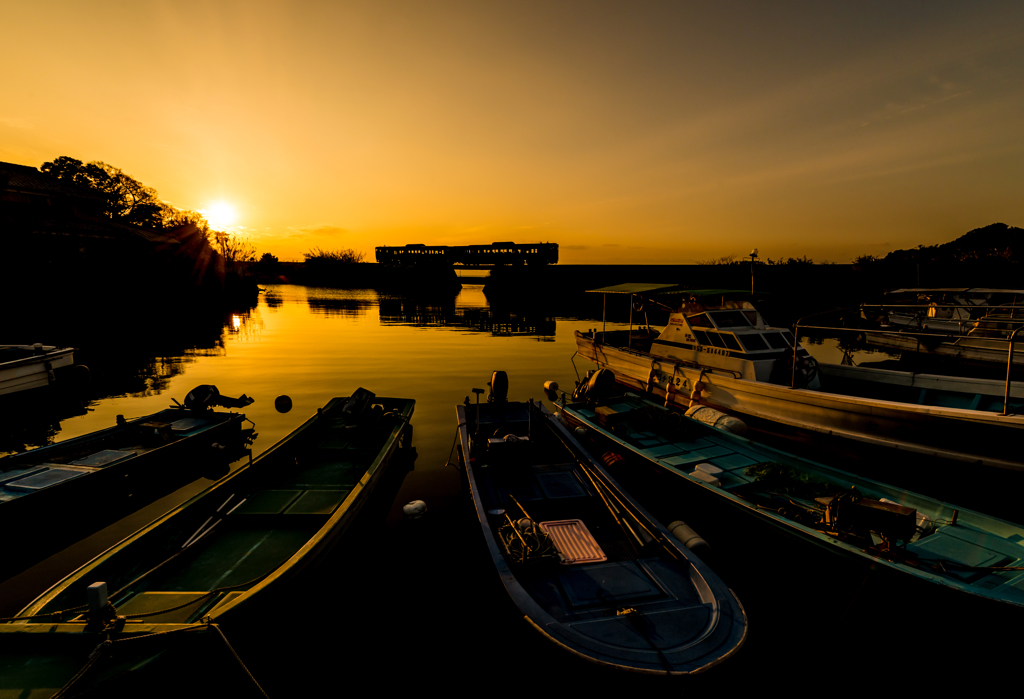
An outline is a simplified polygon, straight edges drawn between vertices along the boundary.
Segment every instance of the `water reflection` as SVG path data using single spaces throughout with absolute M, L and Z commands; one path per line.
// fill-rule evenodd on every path
M 310 312 L 316 314 L 356 317 L 363 316 L 373 307 L 377 305 L 378 295 L 376 291 L 371 289 L 351 290 L 318 287 L 307 289 L 307 302 Z
M 62 438 L 79 434 L 62 434 L 63 424 L 72 419 L 84 418 L 99 405 L 111 400 L 149 399 L 169 392 L 180 400 L 191 387 L 179 379 L 198 363 L 225 357 L 226 351 L 225 338 L 250 342 L 258 340 L 265 324 L 258 309 L 241 309 L 229 312 L 195 310 L 189 314 L 178 308 L 156 311 L 146 323 L 130 312 L 119 317 L 117 307 L 107 308 L 102 323 L 81 319 L 76 322 L 55 324 L 54 328 L 13 328 L 18 332 L 75 347 L 75 363 L 88 368 L 89 380 L 84 385 L 4 397 L 0 404 L 0 455 L 48 445 Z M 170 398 L 161 398 L 149 413 L 169 406 Z M 86 432 L 110 425 L 95 425 Z
M 379 299 L 381 325 L 387 326 L 398 325 L 444 328 L 482 332 L 497 336 L 531 335 L 546 338 L 554 335 L 556 326 L 555 319 L 539 310 L 527 307 L 513 309 L 506 304 L 490 306 L 479 285 L 468 285 L 449 303 L 439 303 L 435 300 L 425 300 L 415 297 L 391 295 L 383 296 Z

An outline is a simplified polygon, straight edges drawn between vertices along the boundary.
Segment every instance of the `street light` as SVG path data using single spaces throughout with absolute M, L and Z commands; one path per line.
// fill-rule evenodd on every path
M 758 258 L 758 252 L 756 248 L 751 251 L 749 256 L 751 260 L 751 296 L 755 295 L 754 294 L 754 267 L 755 263 Z

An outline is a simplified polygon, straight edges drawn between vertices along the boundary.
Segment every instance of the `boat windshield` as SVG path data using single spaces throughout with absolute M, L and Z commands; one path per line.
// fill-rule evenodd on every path
M 756 323 L 756 311 L 727 310 L 725 311 L 717 311 L 709 314 L 718 328 L 749 327 Z
M 702 327 L 711 328 L 715 327 L 707 315 L 702 313 L 696 315 L 688 316 L 687 320 L 691 327 Z
M 761 351 L 770 349 L 760 334 L 750 334 L 741 334 L 738 336 L 746 351 Z
M 790 347 L 785 336 L 782 332 L 765 332 L 763 337 L 772 349 L 784 349 Z

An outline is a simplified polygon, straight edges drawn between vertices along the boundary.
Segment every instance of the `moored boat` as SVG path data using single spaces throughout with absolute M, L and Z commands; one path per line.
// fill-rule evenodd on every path
M 204 475 L 222 475 L 227 472 L 226 461 L 241 455 L 253 436 L 252 430 L 241 430 L 246 417 L 243 413 L 214 411 L 211 406 L 244 407 L 254 402 L 244 395 L 240 398 L 221 397 L 213 386 L 201 386 L 191 391 L 182 404 L 143 417 L 127 420 L 118 415 L 117 423 L 108 428 L 53 444 L 0 458 L 0 529 L 19 534 L 8 539 L 0 568 L 0 581 L 73 542 L 78 540 L 144 504 L 146 496 L 160 495 Z M 204 400 L 193 402 L 200 394 Z
M 0 396 L 17 393 L 31 389 L 49 386 L 57 381 L 57 371 L 74 366 L 74 349 L 37 344 L 33 345 L 0 345 Z
M 1024 527 L 782 452 L 732 433 L 724 415 L 701 405 L 690 412 L 704 421 L 695 420 L 631 393 L 600 399 L 581 397 L 558 406 L 569 424 L 586 429 L 591 449 L 646 463 L 662 473 L 671 474 L 701 509 L 729 511 L 721 517 L 745 533 L 764 527 L 791 539 L 797 539 L 864 569 L 887 572 L 893 580 L 917 585 L 917 589 L 943 590 L 1007 608 L 1024 608 Z
M 577 354 L 614 373 L 615 380 L 631 389 L 648 393 L 685 410 L 696 402 L 748 418 L 947 459 L 1024 471 L 1024 457 L 1005 448 L 1006 443 L 1024 434 L 1024 385 L 1002 381 L 898 372 L 872 368 L 818 363 L 797 343 L 789 330 L 769 326 L 748 301 L 728 298 L 729 292 L 684 290 L 688 299 L 671 311 L 666 328 L 660 334 L 648 330 L 576 333 Z M 627 284 L 620 293 L 635 295 Z M 614 287 L 596 292 L 617 293 Z
M 458 406 L 459 439 L 472 500 L 491 558 L 508 594 L 529 623 L 552 642 L 585 659 L 614 668 L 657 674 L 694 674 L 716 665 L 733 655 L 746 640 L 747 616 L 733 594 L 702 560 L 686 548 L 634 501 L 540 404 L 505 401 L 508 381 L 503 372 L 496 372 L 491 384 L 493 400 L 483 404 Z
M 222 625 L 257 621 L 275 592 L 297 592 L 292 584 L 344 536 L 408 436 L 415 400 L 377 397 L 361 388 L 348 398 L 335 398 L 285 438 L 252 461 L 86 564 L 40 596 L 14 618 L 0 622 L 0 657 L 16 658 L 5 665 L 5 687 L 47 697 L 69 682 L 79 692 L 138 671 L 178 672 L 174 665 L 157 670 L 154 662 L 176 639 L 215 632 Z M 55 668 L 50 673 L 35 672 L 41 666 Z

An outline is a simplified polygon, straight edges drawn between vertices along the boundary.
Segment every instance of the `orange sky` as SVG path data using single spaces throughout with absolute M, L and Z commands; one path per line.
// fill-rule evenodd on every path
M 1024 2 L 699 3 L 403 2 L 56 1 L 37 0 L 5 6 L 0 36 L 7 60 L 0 96 L 0 160 L 36 166 L 61 155 L 110 163 L 141 180 L 178 208 L 209 209 L 221 200 L 236 207 L 240 229 L 259 250 L 295 260 L 308 248 L 355 248 L 372 260 L 374 245 L 479 243 L 501 240 L 558 242 L 563 263 L 687 263 L 759 249 L 761 259 L 808 255 L 818 261 L 848 262 L 858 255 L 944 242 L 996 221 L 1024 227 L 1024 40 Z

